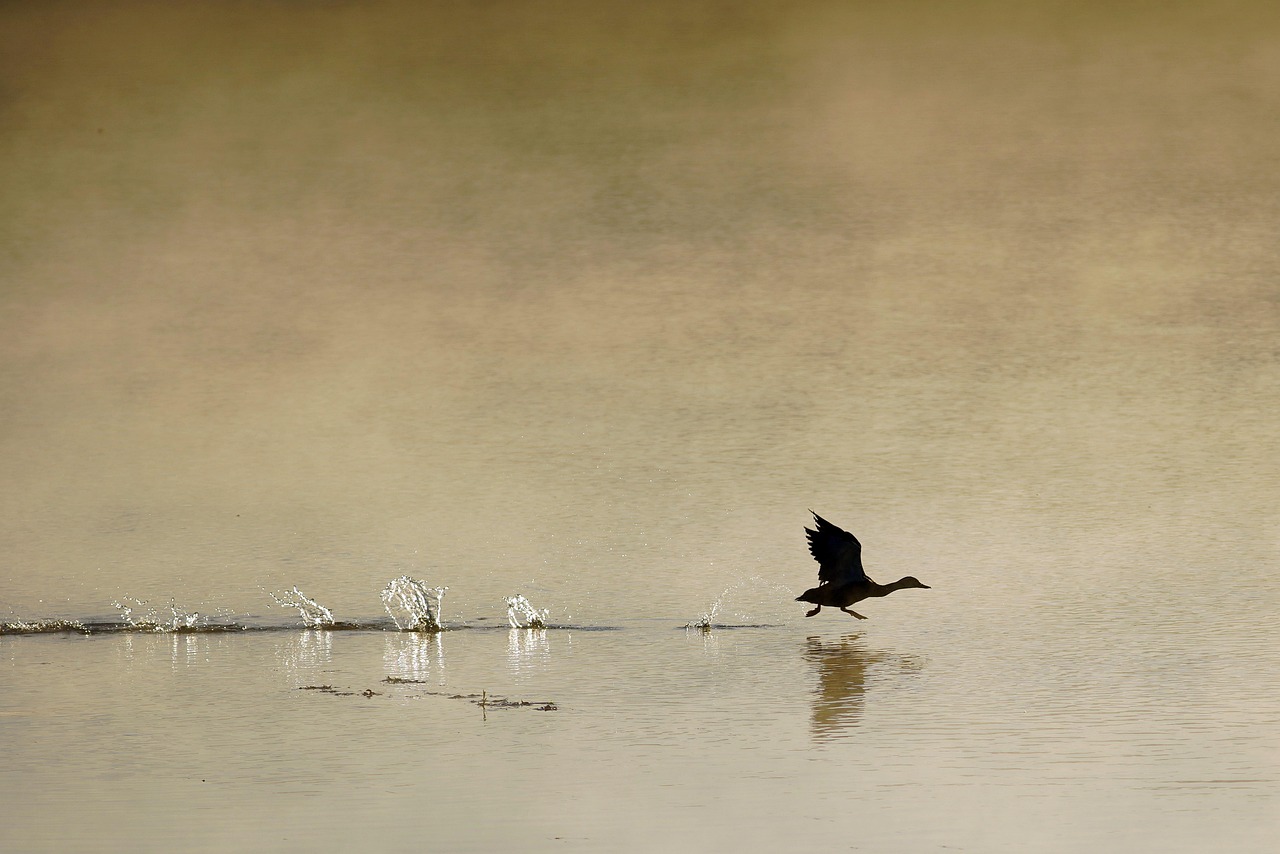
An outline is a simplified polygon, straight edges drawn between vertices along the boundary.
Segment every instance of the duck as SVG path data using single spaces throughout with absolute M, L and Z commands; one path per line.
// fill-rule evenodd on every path
M 878 584 L 866 575 L 861 558 L 862 545 L 854 535 L 829 522 L 810 510 L 816 522 L 816 529 L 805 528 L 810 552 L 819 565 L 819 586 L 807 590 L 795 600 L 816 605 L 804 615 L 810 618 L 818 614 L 823 606 L 835 607 L 860 620 L 868 618 L 852 610 L 848 607 L 865 599 L 883 597 L 898 590 L 915 588 L 932 589 L 913 576 L 907 576 L 887 585 Z

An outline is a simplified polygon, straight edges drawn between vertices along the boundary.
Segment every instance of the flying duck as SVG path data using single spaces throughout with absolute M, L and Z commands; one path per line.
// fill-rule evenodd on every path
M 819 586 L 806 591 L 795 600 L 816 604 L 805 616 L 811 617 L 819 613 L 822 606 L 835 607 L 859 619 L 868 619 L 848 607 L 867 598 L 883 597 L 899 589 L 914 588 L 932 589 L 911 575 L 887 585 L 878 584 L 866 575 L 861 560 L 861 544 L 852 534 L 836 526 L 811 511 L 816 521 L 817 530 L 806 528 L 810 552 L 819 565 Z

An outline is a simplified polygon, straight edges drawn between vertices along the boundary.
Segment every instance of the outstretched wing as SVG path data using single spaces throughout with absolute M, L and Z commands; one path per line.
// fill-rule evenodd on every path
M 806 528 L 810 551 L 820 567 L 818 576 L 820 583 L 844 583 L 867 579 L 861 561 L 861 544 L 854 536 L 813 513 L 817 526 L 816 530 Z

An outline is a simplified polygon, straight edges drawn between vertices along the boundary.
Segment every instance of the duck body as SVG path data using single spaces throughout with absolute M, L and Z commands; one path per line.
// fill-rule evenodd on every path
M 930 589 L 928 585 L 923 584 L 913 577 L 909 576 L 889 585 L 881 585 L 868 578 L 858 581 L 822 584 L 803 593 L 796 600 L 818 605 L 805 616 L 815 616 L 822 606 L 836 607 L 859 619 L 868 618 L 849 609 L 851 605 L 865 599 L 883 597 L 896 590 L 910 587 Z
M 859 619 L 868 619 L 862 615 L 849 609 L 850 605 L 865 599 L 883 597 L 897 590 L 912 588 L 931 589 L 913 576 L 908 576 L 886 585 L 878 584 L 866 575 L 861 559 L 861 543 L 851 534 L 828 522 L 814 513 L 817 529 L 806 529 L 811 554 L 819 564 L 819 586 L 807 590 L 795 600 L 815 604 L 815 608 L 805 614 L 807 618 L 818 614 L 823 606 L 835 607 Z

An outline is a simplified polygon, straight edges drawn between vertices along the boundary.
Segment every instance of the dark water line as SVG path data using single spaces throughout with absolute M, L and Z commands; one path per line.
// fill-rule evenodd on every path
M 622 630 L 622 626 L 594 625 L 551 625 L 541 628 L 512 629 L 505 624 L 484 625 L 446 624 L 435 630 L 399 629 L 391 621 L 339 622 L 319 627 L 279 624 L 212 623 L 198 626 L 169 627 L 143 623 L 61 620 L 42 620 L 31 622 L 19 621 L 0 623 L 0 636 L 23 636 L 56 634 L 71 635 L 151 634 L 178 635 L 248 633 L 313 632 L 375 632 L 399 634 L 433 634 L 468 630 L 483 631 L 524 631 L 531 632 L 554 631 L 572 631 L 589 632 Z M 765 628 L 769 626 L 716 626 L 717 629 L 748 628 Z

